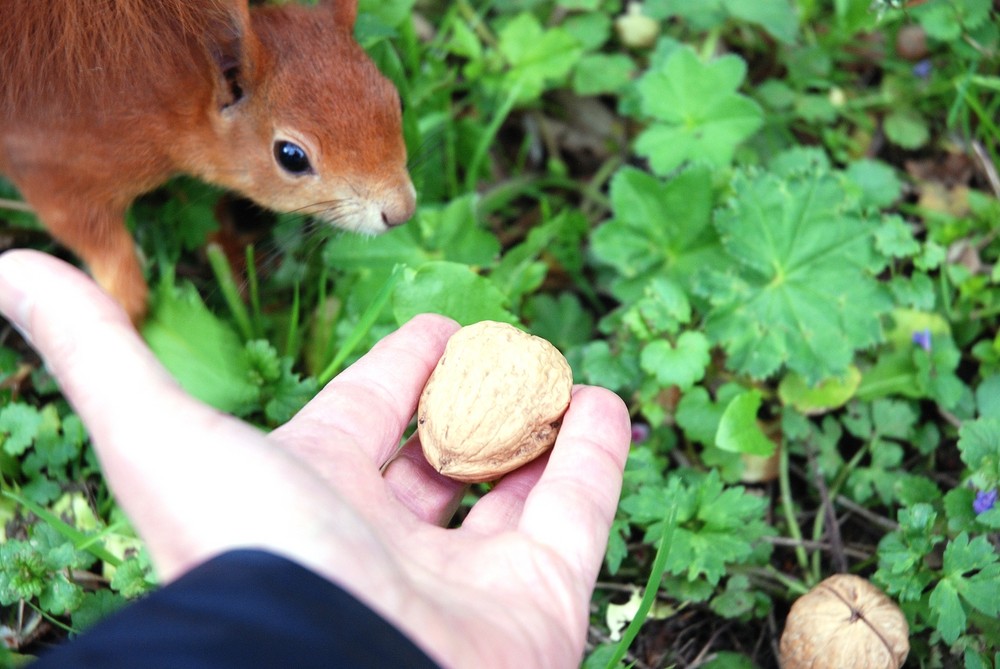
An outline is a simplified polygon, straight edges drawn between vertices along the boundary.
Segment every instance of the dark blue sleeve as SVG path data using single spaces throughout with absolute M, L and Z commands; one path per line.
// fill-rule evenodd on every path
M 267 552 L 251 550 L 227 552 L 199 566 L 168 585 L 117 612 L 77 638 L 42 654 L 32 669 L 208 669 L 285 668 L 380 667 L 433 668 L 438 667 L 402 633 L 343 589 L 296 563 Z

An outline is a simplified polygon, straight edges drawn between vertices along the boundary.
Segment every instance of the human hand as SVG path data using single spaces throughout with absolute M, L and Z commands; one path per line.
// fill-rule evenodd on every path
M 577 387 L 552 453 L 504 477 L 472 508 L 459 529 L 446 529 L 466 487 L 438 475 L 425 461 L 413 436 L 381 474 L 380 467 L 392 457 L 414 412 L 421 389 L 457 325 L 439 316 L 420 316 L 401 328 L 333 380 L 291 421 L 269 435 L 189 398 L 159 365 L 118 307 L 78 271 L 44 254 L 18 250 L 0 256 L 0 309 L 39 351 L 88 429 L 110 486 L 146 543 L 161 579 L 167 582 L 214 555 L 236 548 L 261 548 L 290 558 L 339 584 L 393 623 L 444 666 L 572 667 L 579 663 L 586 636 L 590 600 L 620 492 L 621 474 L 629 445 L 629 421 L 623 402 L 610 392 L 595 387 Z

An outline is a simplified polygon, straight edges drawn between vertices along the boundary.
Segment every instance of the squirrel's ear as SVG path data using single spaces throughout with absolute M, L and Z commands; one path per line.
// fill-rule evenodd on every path
M 254 68 L 258 65 L 259 43 L 256 36 L 251 30 L 248 6 L 246 2 L 234 2 L 227 5 L 216 3 L 216 11 L 210 14 L 205 37 L 207 49 L 215 69 L 217 103 L 218 109 L 224 109 L 240 101 L 248 91 L 250 84 L 254 79 Z
M 320 0 L 320 5 L 326 7 L 332 11 L 337 24 L 353 31 L 356 20 L 358 0 Z

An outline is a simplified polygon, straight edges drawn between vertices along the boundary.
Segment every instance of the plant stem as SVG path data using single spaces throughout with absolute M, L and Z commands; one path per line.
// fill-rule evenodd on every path
M 498 133 L 501 126 L 507 118 L 516 103 L 518 97 L 523 86 L 523 80 L 520 79 L 514 83 L 500 107 L 495 113 L 475 149 L 466 174 L 465 191 L 470 192 L 475 190 L 479 172 L 488 152 L 490 146 Z
M 366 309 L 351 332 L 329 364 L 317 378 L 321 385 L 328 383 L 339 371 L 344 362 L 374 325 L 385 305 L 390 298 L 396 285 L 402 277 L 404 265 L 396 265 L 391 274 L 375 298 Z
M 612 669 L 617 666 L 625 656 L 643 624 L 656 598 L 669 555 L 672 538 L 677 523 L 676 519 L 677 511 L 676 506 L 671 506 L 665 515 L 663 533 L 658 544 L 657 551 L 639 608 L 624 632 L 615 653 L 606 665 L 606 669 Z
M 782 507 L 786 520 L 789 535 L 798 542 L 795 547 L 797 560 L 802 570 L 808 573 L 809 563 L 807 554 L 802 544 L 804 538 L 796 519 L 790 487 L 789 462 L 789 449 L 786 444 L 783 448 L 779 449 L 779 487 L 782 499 Z
M 253 338 L 253 329 L 248 310 L 239 295 L 239 291 L 233 276 L 232 270 L 223 250 L 218 244 L 211 243 L 207 246 L 206 254 L 223 296 L 244 341 L 248 341 Z
M 254 337 L 259 338 L 263 337 L 263 332 L 259 291 L 259 283 L 256 271 L 255 255 L 254 246 L 251 244 L 245 248 L 245 259 L 247 271 L 247 276 L 249 300 L 252 312 L 252 318 L 251 325 Z

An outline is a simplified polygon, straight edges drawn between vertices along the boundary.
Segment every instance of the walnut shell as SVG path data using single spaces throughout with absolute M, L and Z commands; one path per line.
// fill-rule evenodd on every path
M 909 653 L 908 626 L 905 617 L 894 601 L 865 579 L 853 575 L 839 574 L 826 579 L 796 601 L 789 612 L 780 642 L 781 666 L 785 669 L 840 669 L 844 667 L 863 669 L 899 669 Z
M 449 339 L 444 352 L 422 391 L 417 413 L 418 434 L 426 460 L 443 475 L 463 482 L 482 482 L 496 479 L 538 457 L 553 445 L 563 416 L 569 406 L 572 388 L 572 370 L 563 355 L 549 342 L 505 323 L 484 321 L 462 328 Z

